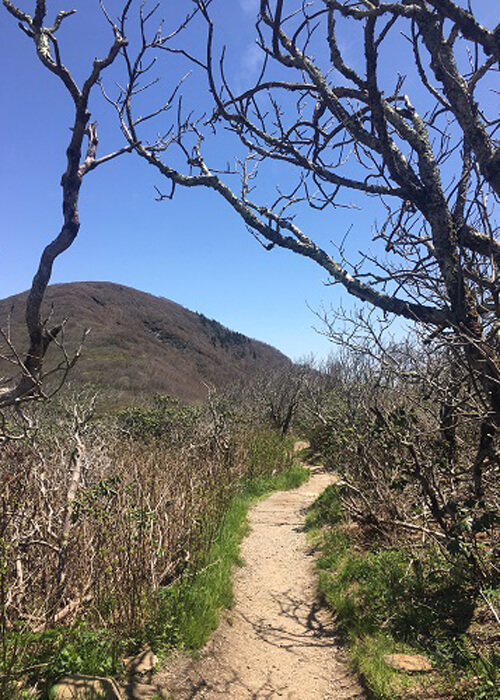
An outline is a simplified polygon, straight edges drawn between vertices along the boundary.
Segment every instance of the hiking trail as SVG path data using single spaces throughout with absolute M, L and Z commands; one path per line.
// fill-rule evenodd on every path
M 235 572 L 235 603 L 233 608 L 224 614 L 220 625 L 196 661 L 178 654 L 146 683 L 136 685 L 129 696 L 135 698 L 170 697 L 174 700 L 202 699 L 273 700 L 280 697 L 289 700 L 351 700 L 365 697 L 364 692 L 350 669 L 333 623 L 331 613 L 319 604 L 313 567 L 315 558 L 304 532 L 306 509 L 336 477 L 319 467 L 310 467 L 312 473 L 307 483 L 292 491 L 276 492 L 253 507 L 249 514 L 250 533 L 242 542 L 241 555 L 245 565 Z

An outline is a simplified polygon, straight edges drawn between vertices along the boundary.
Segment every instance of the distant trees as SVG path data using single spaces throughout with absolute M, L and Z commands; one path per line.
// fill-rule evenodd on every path
M 151 16 L 142 17 L 143 41 L 135 57 L 124 47 L 130 83 L 115 102 L 126 137 L 139 156 L 152 165 L 171 183 L 170 198 L 177 186 L 212 188 L 240 215 L 250 232 L 269 250 L 278 245 L 313 260 L 352 295 L 383 311 L 421 324 L 433 338 L 450 346 L 451 352 L 467 365 L 487 404 L 486 420 L 497 427 L 500 423 L 500 379 L 498 269 L 500 250 L 493 207 L 500 193 L 499 118 L 492 91 L 500 59 L 500 27 L 482 27 L 473 10 L 451 0 L 420 0 L 400 2 L 318 0 L 308 3 L 261 0 L 256 25 L 256 41 L 262 52 L 262 69 L 257 81 L 237 93 L 227 78 L 224 52 L 218 53 L 220 27 L 213 23 L 209 3 L 197 0 L 197 10 L 206 27 L 205 55 L 192 55 L 187 44 L 175 44 L 178 33 L 147 32 Z M 176 96 L 146 116 L 134 107 L 149 76 L 151 53 L 158 50 L 180 53 L 205 74 L 213 102 L 213 114 L 204 122 L 182 112 L 181 102 L 171 123 L 165 120 Z M 326 212 L 348 204 L 347 197 L 376 199 L 384 216 L 364 238 L 372 239 L 374 251 L 357 261 L 347 261 L 339 238 L 337 256 L 297 224 L 301 205 Z M 205 135 L 222 129 L 236 138 L 235 152 L 247 154 L 226 170 L 210 163 L 203 150 Z M 270 163 L 281 163 L 284 172 L 295 172 L 295 184 L 258 201 L 259 174 Z M 160 120 L 162 137 L 154 138 L 144 129 L 153 117 Z M 350 37 L 347 52 L 344 37 Z

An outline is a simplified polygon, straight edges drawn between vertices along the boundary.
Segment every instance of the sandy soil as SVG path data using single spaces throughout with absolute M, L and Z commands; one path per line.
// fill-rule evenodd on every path
M 155 675 L 149 682 L 135 688 L 131 697 L 141 698 L 150 697 L 155 690 L 157 695 L 182 700 L 201 698 L 267 699 L 314 700 L 364 698 L 364 694 L 348 667 L 329 613 L 318 604 L 313 570 L 313 556 L 303 530 L 305 510 L 334 478 L 318 469 L 314 469 L 310 481 L 292 492 L 277 492 L 255 506 L 249 516 L 251 531 L 241 547 L 245 566 L 238 570 L 235 577 L 235 606 L 225 617 L 209 643 L 196 661 L 179 656 L 164 670 Z

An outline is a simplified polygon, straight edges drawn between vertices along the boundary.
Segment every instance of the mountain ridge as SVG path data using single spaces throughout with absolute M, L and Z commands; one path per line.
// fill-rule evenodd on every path
M 112 282 L 72 282 L 48 286 L 42 312 L 51 316 L 50 324 L 55 325 L 67 318 L 64 330 L 64 344 L 70 350 L 77 347 L 85 329 L 91 328 L 85 341 L 82 356 L 71 373 L 72 384 L 91 384 L 108 393 L 119 395 L 127 401 L 155 393 L 170 394 L 188 402 L 204 400 L 208 386 L 220 387 L 293 363 L 283 353 L 266 343 L 248 337 L 218 322 L 168 299 Z M 0 326 L 5 327 L 10 313 L 11 334 L 15 347 L 24 351 L 28 339 L 24 325 L 24 312 L 28 291 L 0 300 Z M 56 361 L 56 348 L 50 348 L 47 359 L 48 366 Z M 5 376 L 7 366 L 4 360 L 0 365 L 0 375 Z

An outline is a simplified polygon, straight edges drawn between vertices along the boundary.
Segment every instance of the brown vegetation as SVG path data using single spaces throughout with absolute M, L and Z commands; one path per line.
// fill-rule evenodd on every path
M 492 437 L 482 454 L 481 397 L 475 385 L 467 385 L 464 375 L 465 369 L 456 364 L 450 366 L 447 357 L 438 349 L 421 346 L 414 337 L 413 342 L 395 344 L 387 348 L 384 362 L 377 362 L 361 349 L 355 354 L 349 353 L 331 364 L 324 376 L 312 377 L 308 384 L 308 396 L 303 407 L 303 426 L 313 446 L 325 456 L 328 466 L 337 470 L 343 478 L 339 486 L 340 499 L 348 512 L 375 539 L 380 538 L 394 544 L 410 543 L 425 550 L 426 544 L 439 547 L 450 561 L 457 558 L 468 571 L 472 585 L 479 587 L 496 586 L 500 581 L 500 491 L 498 479 L 499 457 L 497 443 Z
M 127 409 L 115 419 L 95 419 L 92 398 L 80 397 L 77 403 L 69 397 L 37 417 L 37 439 L 5 444 L 0 451 L 0 650 L 0 696 L 11 696 L 13 679 L 20 678 L 25 682 L 52 679 L 67 671 L 92 671 L 120 673 L 120 653 L 133 652 L 145 641 L 163 651 L 186 638 L 191 605 L 199 605 L 185 582 L 194 579 L 205 566 L 218 567 L 206 558 L 223 525 L 230 502 L 243 490 L 245 481 L 280 473 L 292 465 L 292 455 L 281 439 L 268 431 L 234 420 L 213 400 L 209 406 L 186 408 L 171 400 L 158 401 L 151 409 Z M 204 639 L 216 623 L 217 611 L 207 606 L 208 623 L 195 617 L 192 634 Z M 103 645 L 94 660 L 85 660 L 85 646 L 89 638 Z M 221 577 L 227 589 L 233 554 Z M 63 656 L 75 647 L 74 659 Z
M 91 384 L 108 394 L 114 393 L 116 401 L 129 401 L 157 393 L 174 395 L 190 402 L 207 398 L 207 386 L 220 387 L 268 370 L 291 367 L 291 361 L 275 348 L 228 329 L 215 321 L 190 311 L 171 301 L 120 285 L 103 282 L 87 282 L 55 285 L 48 288 L 42 311 L 51 317 L 51 323 L 59 324 L 68 318 L 59 337 L 70 352 L 79 346 L 83 332 L 89 328 L 80 359 L 71 372 L 71 380 L 74 385 Z M 26 346 L 26 334 L 23 316 L 27 293 L 0 301 L 0 324 L 5 327 L 10 312 L 11 339 L 21 353 Z M 46 374 L 61 360 L 61 348 L 55 342 L 48 352 Z M 4 376 L 3 385 L 13 382 L 12 374 L 19 371 L 19 366 L 9 366 L 5 361 L 0 364 L 0 373 Z

